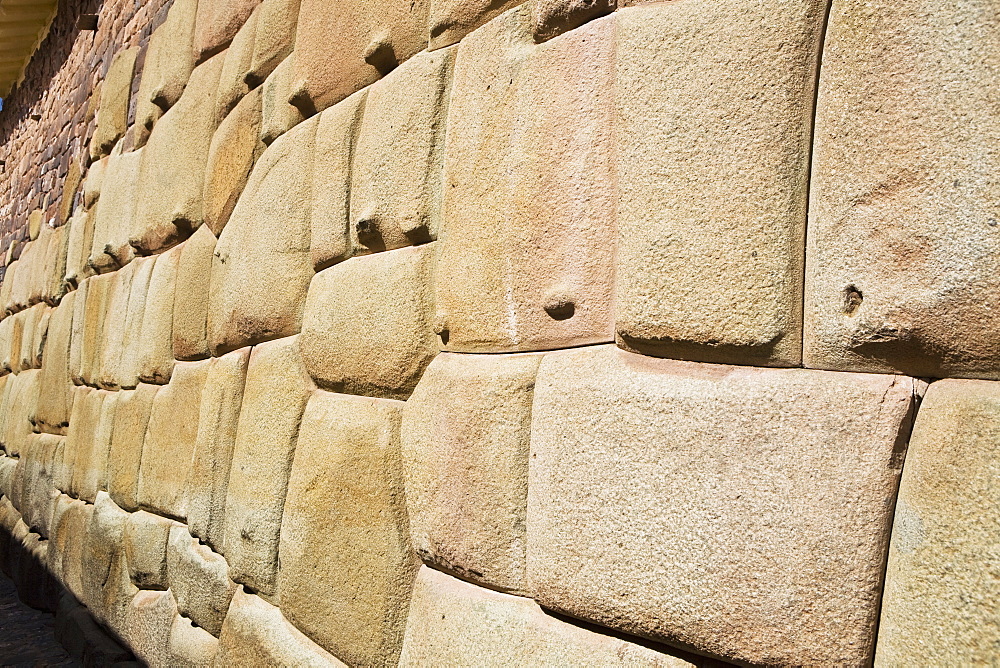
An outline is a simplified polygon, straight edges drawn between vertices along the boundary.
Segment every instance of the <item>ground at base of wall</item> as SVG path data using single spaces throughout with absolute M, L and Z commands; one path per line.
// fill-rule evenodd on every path
M 0 628 L 4 629 L 0 641 L 0 666 L 78 666 L 78 662 L 72 659 L 57 641 L 54 634 L 55 620 L 54 615 L 30 608 L 19 600 L 14 583 L 0 572 Z

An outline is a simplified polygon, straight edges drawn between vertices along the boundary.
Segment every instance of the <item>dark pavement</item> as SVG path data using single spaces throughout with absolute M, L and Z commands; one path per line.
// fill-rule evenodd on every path
M 0 666 L 32 667 L 49 666 L 75 666 L 80 665 L 71 659 L 54 637 L 54 615 L 29 608 L 20 601 L 13 582 L 0 572 Z

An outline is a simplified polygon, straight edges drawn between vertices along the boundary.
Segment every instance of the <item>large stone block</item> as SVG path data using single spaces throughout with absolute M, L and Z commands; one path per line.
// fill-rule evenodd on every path
M 261 0 L 212 0 L 198 3 L 194 37 L 194 55 L 199 62 L 221 51 L 227 47 L 250 16 Z
M 167 564 L 167 546 L 171 529 L 177 524 L 173 521 L 145 511 L 130 513 L 126 520 L 123 532 L 123 548 L 126 558 L 130 578 L 137 587 L 143 589 L 165 589 L 169 586 Z
M 469 355 L 442 353 L 431 363 L 406 406 L 403 419 L 402 442 L 408 514 L 413 545 L 424 561 L 472 580 L 508 591 L 525 591 L 525 526 L 532 397 L 540 355 Z
M 412 391 L 426 366 L 438 351 L 431 321 L 433 316 L 433 272 L 435 256 L 435 243 L 350 259 L 316 274 L 310 286 L 303 319 L 302 350 L 306 367 L 318 385 L 343 393 L 405 399 Z
M 140 196 L 141 164 L 145 149 L 120 154 L 117 149 L 108 159 L 100 197 L 93 212 L 94 222 L 92 241 L 88 263 L 98 274 L 113 271 L 126 264 L 134 257 L 134 250 L 130 244 L 130 234 L 135 223 L 137 203 L 153 194 L 153 186 L 148 182 L 144 183 Z
M 202 226 L 182 245 L 176 278 L 172 328 L 173 344 L 173 356 L 179 360 L 196 360 L 208 357 L 207 328 L 212 260 L 217 238 L 207 226 Z
M 534 37 L 536 42 L 542 42 L 564 32 L 578 27 L 589 21 L 615 10 L 617 4 L 617 0 L 531 0 L 531 13 Z
M 139 366 L 139 380 L 163 385 L 169 381 L 174 366 L 173 349 L 173 309 L 177 275 L 180 263 L 181 248 L 175 247 L 155 259 L 143 304 L 143 313 L 140 330 L 141 334 L 136 342 L 134 350 Z
M 60 495 L 55 486 L 55 475 L 64 455 L 65 438 L 49 434 L 33 434 L 28 440 L 28 444 L 17 465 L 20 475 L 13 478 L 9 496 L 22 514 L 22 518 L 32 532 L 38 534 L 44 539 L 49 539 L 51 535 L 52 521 L 55 499 Z
M 395 665 L 399 654 L 410 593 L 417 562 L 409 544 L 400 457 L 399 430 L 402 402 L 346 396 L 316 391 L 308 402 L 298 440 L 281 530 L 281 606 L 288 619 L 318 643 L 351 665 Z
M 144 383 L 139 383 L 135 390 L 123 390 L 119 392 L 108 465 L 108 490 L 111 497 L 119 506 L 129 511 L 138 510 L 138 485 L 142 452 L 150 415 L 154 399 L 161 386 Z
M 69 364 L 71 377 L 75 385 L 84 385 L 83 370 L 83 365 L 85 342 L 87 335 L 87 329 L 86 310 L 90 284 L 95 281 L 89 280 L 83 280 L 79 287 L 74 291 L 73 308 L 73 319 L 71 335 Z M 3 366 L 9 369 L 9 359 L 3 359 Z M 0 352 L 7 358 L 9 351 L 5 350 Z M 13 322 L 11 318 L 7 318 L 2 322 Z
M 94 512 L 94 505 L 79 500 L 75 500 L 66 505 L 57 525 L 50 547 L 58 553 L 57 561 L 62 570 L 55 572 L 66 589 L 81 601 L 86 600 L 83 578 L 83 553 L 89 526 Z
M 260 85 L 271 72 L 291 53 L 294 48 L 300 0 L 262 0 L 258 13 L 253 49 L 252 59 L 246 75 L 247 82 L 254 86 Z
M 996 549 L 1000 526 L 1000 491 L 995 483 L 1000 460 L 1000 388 L 996 382 L 945 380 L 930 384 L 913 428 L 898 496 L 890 546 L 876 657 L 876 665 L 991 665 L 1000 661 L 1000 622 L 995 609 L 1000 596 L 1000 556 Z
M 197 667 L 214 665 L 214 661 L 218 648 L 218 639 L 203 629 L 193 626 L 191 621 L 180 615 L 176 615 L 172 624 L 169 638 L 168 653 L 170 666 Z
M 301 327 L 303 306 L 309 282 L 314 272 L 310 258 L 310 226 L 312 166 L 317 119 L 311 119 L 285 134 L 264 152 L 250 176 L 248 183 L 216 245 L 211 284 L 211 304 L 208 327 L 209 345 L 216 355 L 250 344 L 296 334 Z
M 271 74 L 267 77 L 262 86 L 262 111 L 261 140 L 265 145 L 269 145 L 282 135 L 304 119 L 303 113 L 289 102 L 289 98 L 295 72 L 294 67 L 294 51 L 280 63 Z
M 515 0 L 429 0 L 430 4 L 429 15 L 430 49 L 441 48 L 457 42 L 477 28 L 483 25 L 519 3 Z
M 352 241 L 358 251 L 377 251 L 401 247 L 437 238 L 440 218 L 441 174 L 446 113 L 454 50 L 446 50 L 416 56 L 373 85 L 368 92 L 352 164 L 350 199 Z
M 74 397 L 73 406 L 67 431 L 67 440 L 64 454 L 62 472 L 55 483 L 62 492 L 75 496 L 79 496 L 74 487 L 73 477 L 77 475 L 74 470 L 78 451 L 90 448 L 98 428 L 100 417 L 100 401 L 103 397 L 96 397 L 97 390 L 86 386 L 73 388 Z
M 993 9 L 981 2 L 914 5 L 881 1 L 862 4 L 835 2 L 830 14 L 817 107 L 807 255 L 804 363 L 811 367 L 858 371 L 900 371 L 914 376 L 1000 378 L 1000 342 L 994 334 L 1000 322 L 995 300 L 1000 283 L 1000 240 L 997 235 L 1000 183 L 991 176 L 1000 166 L 995 139 L 1000 133 L 1000 111 L 993 93 L 1000 64 L 1000 39 Z
M 380 0 L 376 2 L 360 3 L 343 0 L 301 0 L 295 47 L 295 81 L 292 94 L 293 103 L 307 113 L 323 110 L 372 83 L 427 46 L 427 15 L 429 0 Z M 330 39 L 331 33 L 339 38 Z
M 611 341 L 615 246 L 612 131 L 613 30 L 608 18 L 533 49 L 528 8 L 524 6 L 507 13 L 468 37 L 458 48 L 447 139 L 444 196 L 445 231 L 437 281 L 438 307 L 437 326 L 446 349 L 467 352 L 515 352 Z
M 893 503 L 913 413 L 923 383 L 904 377 L 720 366 L 652 359 L 604 346 L 546 355 L 539 368 L 533 405 L 527 516 L 529 588 L 540 605 L 579 618 L 733 661 L 760 664 L 863 664 L 871 661 Z
M 152 403 L 147 430 L 143 443 L 138 486 L 138 500 L 141 507 L 163 515 L 183 519 L 187 514 L 185 488 L 193 464 L 195 440 L 198 431 L 201 397 L 207 375 L 209 360 L 197 362 L 178 362 L 168 384 L 159 389 Z
M 154 253 L 171 246 L 190 235 L 204 221 L 203 194 L 210 145 L 219 121 L 215 114 L 215 102 L 224 56 L 219 55 L 196 67 L 179 100 L 166 112 L 153 129 L 143 150 L 141 169 L 142 194 L 139 200 L 129 238 L 131 244 L 145 254 Z
M 107 291 L 101 334 L 101 345 L 94 363 L 93 376 L 91 380 L 94 384 L 106 389 L 115 389 L 122 386 L 122 368 L 126 361 L 124 354 L 127 332 L 126 328 L 129 303 L 132 291 L 132 283 L 139 267 L 139 263 L 131 262 L 120 270 L 113 273 Z
M 250 355 L 226 495 L 223 539 L 224 553 L 229 561 L 231 578 L 265 596 L 273 596 L 276 588 L 279 535 L 289 476 L 300 422 L 313 385 L 302 363 L 298 336 L 257 345 Z
M 108 162 L 108 158 L 105 158 L 92 162 L 87 172 L 87 176 L 84 181 L 83 194 L 83 203 L 86 210 L 92 209 L 99 199 L 105 176 Z
M 219 85 L 216 97 L 216 117 L 220 121 L 234 109 L 250 89 L 246 81 L 246 76 L 252 62 L 257 21 L 259 10 L 255 10 L 239 30 L 224 55 L 225 59 L 219 80 Z
M 72 456 L 71 489 L 74 495 L 90 503 L 95 503 L 99 490 L 107 490 L 110 451 L 114 422 L 120 393 L 101 390 L 96 390 L 88 395 L 84 395 L 87 401 L 85 424 L 87 430 L 82 433 L 75 432 L 71 427 L 67 436 L 68 440 L 76 437 L 76 443 L 67 443 L 67 456 Z
M 170 666 L 169 642 L 173 621 L 177 615 L 177 607 L 173 594 L 169 591 L 139 590 L 129 602 L 123 616 L 123 621 L 117 633 L 140 659 L 148 666 Z
M 67 511 L 71 515 L 77 511 L 71 511 L 72 508 L 87 505 L 83 502 L 73 499 L 67 495 L 61 493 L 55 500 L 53 506 L 53 514 L 51 519 L 49 540 L 50 548 L 47 555 L 46 569 L 66 587 L 63 567 L 64 553 L 68 546 L 67 537 L 68 522 Z M 9 500 L 5 498 L 0 498 L 0 517 L 2 519 L 4 504 L 9 504 Z M 1 522 L 0 526 L 5 526 Z
M 136 258 L 131 264 L 135 266 L 127 308 L 123 318 L 124 322 L 123 348 L 118 350 L 119 386 L 124 389 L 136 388 L 146 363 L 145 352 L 155 347 L 161 356 L 165 351 L 162 347 L 152 345 L 157 342 L 144 339 L 143 324 L 146 312 L 147 302 L 151 295 L 150 288 L 157 256 Z M 159 371 L 153 370 L 153 375 L 165 373 L 172 361 L 156 355 Z M 158 308 L 165 309 L 166 304 L 157 302 L 156 298 L 162 296 L 157 292 L 150 304 L 156 304 Z M 164 277 L 160 276 L 155 290 L 167 289 L 162 284 Z M 166 313 L 162 310 L 157 312 L 157 317 L 165 317 Z
M 216 237 L 220 235 L 242 193 L 253 167 L 265 148 L 260 139 L 260 132 L 262 116 L 262 100 L 261 89 L 256 89 L 242 99 L 221 123 L 212 140 L 208 156 L 204 190 L 204 222 Z
M 620 245 L 618 251 L 617 330 L 622 346 L 649 354 L 702 361 L 794 367 L 801 359 L 802 277 L 814 90 L 827 1 L 697 2 L 651 4 L 617 11 L 616 99 Z
M 27 370 L 21 372 L 8 381 L 2 408 L 3 413 L 0 417 L 0 439 L 0 443 L 8 456 L 20 456 L 33 430 L 33 422 L 40 392 L 40 370 Z
M 236 665 L 252 668 L 268 668 L 272 666 L 300 666 L 304 668 L 338 668 L 346 665 L 304 635 L 285 619 L 280 609 L 257 596 L 245 593 L 241 586 L 234 596 L 222 628 L 215 665 L 223 666 Z
M 63 433 L 68 424 L 72 405 L 72 381 L 69 361 L 75 298 L 77 292 L 72 292 L 63 298 L 59 306 L 54 309 L 49 321 L 47 341 L 41 369 L 39 403 L 36 412 L 36 423 L 41 430 L 53 433 Z
M 176 526 L 171 529 L 167 551 L 168 573 L 170 587 L 177 601 L 179 612 L 213 635 L 219 635 L 236 586 L 228 577 L 228 566 L 226 560 L 191 536 L 186 527 Z
M 618 638 L 599 634 L 557 619 L 543 612 L 535 601 L 478 587 L 423 566 L 420 570 L 414 586 L 400 666 L 509 666 L 520 665 L 543 666 L 643 666 L 669 668 L 693 668 L 697 664 Z
M 82 552 L 82 578 L 84 598 L 80 600 L 100 618 L 106 618 L 104 606 L 104 590 L 111 574 L 112 562 L 122 548 L 125 523 L 128 514 L 117 506 L 103 490 L 96 495 L 94 507 L 87 529 Z
M 354 252 L 354 236 L 350 230 L 350 209 L 351 171 L 355 144 L 368 91 L 366 89 L 351 96 L 321 113 L 317 130 L 312 191 L 311 236 L 311 254 L 314 268 L 318 271 L 350 257 Z
M 112 60 L 102 83 L 100 98 L 100 105 L 97 115 L 96 129 L 91 140 L 90 154 L 93 160 L 109 153 L 118 139 L 124 135 L 128 125 L 128 113 L 131 89 L 136 59 L 140 50 L 134 47 L 118 52 Z

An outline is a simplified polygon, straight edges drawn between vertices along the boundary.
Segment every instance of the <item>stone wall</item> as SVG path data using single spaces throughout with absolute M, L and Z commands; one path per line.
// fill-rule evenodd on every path
M 173 0 L 64 3 L 52 31 L 0 115 L 0 213 L 7 252 L 0 320 L 0 562 L 38 607 L 83 609 L 149 665 L 833 665 L 988 664 L 1000 661 L 1000 486 L 1000 226 L 1000 17 L 990 1 L 789 0 L 506 0 Z M 100 13 L 97 33 L 76 29 L 77 14 Z

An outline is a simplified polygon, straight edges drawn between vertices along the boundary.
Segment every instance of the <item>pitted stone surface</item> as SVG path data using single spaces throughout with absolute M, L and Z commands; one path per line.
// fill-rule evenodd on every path
M 304 119 L 303 113 L 289 102 L 295 71 L 294 67 L 295 53 L 293 52 L 284 59 L 266 79 L 262 86 L 262 121 L 260 139 L 266 145 L 270 145 L 279 137 L 299 123 Z
M 140 511 L 129 514 L 125 521 L 123 536 L 123 546 L 131 580 L 139 589 L 165 589 L 169 586 L 167 566 L 167 546 L 171 529 L 175 523 L 170 520 L 145 511 Z
M 242 193 L 253 167 L 265 148 L 259 137 L 262 118 L 262 102 L 261 89 L 256 89 L 243 98 L 221 123 L 213 137 L 208 156 L 204 192 L 204 222 L 216 237 L 220 235 Z
M 130 92 L 136 60 L 139 50 L 135 48 L 119 51 L 112 61 L 103 82 L 95 132 L 91 141 L 90 156 L 95 159 L 108 154 L 118 139 L 125 134 L 128 124 L 128 115 Z
M 118 394 L 108 466 L 108 491 L 113 500 L 121 507 L 129 511 L 138 510 L 138 489 L 142 451 L 154 399 L 160 386 L 141 382 L 134 390 L 122 390 Z M 75 402 L 80 401 L 79 393 Z
M 271 72 L 290 54 L 294 48 L 300 0 L 262 0 L 258 13 L 252 57 L 246 76 L 247 83 L 254 86 L 260 85 Z
M 217 238 L 207 226 L 202 226 L 182 245 L 176 277 L 172 327 L 173 345 L 173 356 L 179 360 L 196 360 L 208 357 L 207 326 L 212 260 Z
M 201 61 L 225 49 L 262 0 L 213 0 L 208 2 L 199 2 L 195 26 L 194 41 L 194 52 L 197 59 Z
M 515 0 L 430 0 L 429 24 L 430 34 L 430 49 L 438 49 L 456 43 L 471 32 L 518 4 Z
M 198 0 L 175 0 L 171 7 L 163 24 L 152 33 L 144 59 L 141 80 L 136 100 L 136 129 L 138 145 L 143 145 L 157 120 L 180 99 L 195 64 L 193 45 L 195 22 L 197 12 Z
M 228 577 L 228 566 L 225 559 L 191 536 L 183 525 L 171 528 L 167 550 L 168 576 L 170 586 L 178 605 L 179 612 L 213 635 L 218 636 L 236 586 Z
M 134 250 L 130 244 L 130 235 L 135 219 L 140 187 L 142 157 L 145 149 L 122 154 L 114 153 L 107 160 L 107 166 L 100 199 L 92 213 L 94 217 L 92 242 L 88 263 L 98 273 L 113 271 L 127 263 L 134 257 Z

